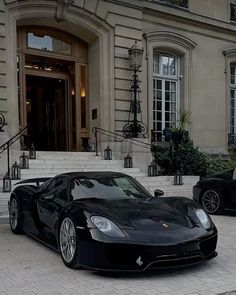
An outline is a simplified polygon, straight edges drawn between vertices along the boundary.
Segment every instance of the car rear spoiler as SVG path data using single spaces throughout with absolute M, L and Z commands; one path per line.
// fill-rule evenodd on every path
M 29 183 L 36 183 L 37 186 L 41 185 L 39 184 L 45 182 L 50 179 L 52 178 L 50 177 L 46 177 L 44 178 L 35 178 L 23 180 L 19 182 L 18 182 L 14 185 Z

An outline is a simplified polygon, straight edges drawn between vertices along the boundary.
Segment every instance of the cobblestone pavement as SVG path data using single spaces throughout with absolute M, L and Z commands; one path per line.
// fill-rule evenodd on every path
M 10 231 L 8 225 L 0 224 L 0 295 L 4 295 L 8 294 L 13 295 L 78 295 L 133 295 L 168 295 L 198 295 L 202 294 L 206 295 L 210 295 L 222 293 L 231 294 L 226 292 L 236 290 L 236 215 L 232 216 L 216 216 L 213 218 L 218 228 L 219 232 L 218 252 L 219 256 L 212 260 L 200 265 L 174 270 L 170 270 L 130 274 L 103 274 L 85 270 L 72 270 L 65 267 L 59 255 L 36 241 L 24 235 L 20 236 L 13 235 Z

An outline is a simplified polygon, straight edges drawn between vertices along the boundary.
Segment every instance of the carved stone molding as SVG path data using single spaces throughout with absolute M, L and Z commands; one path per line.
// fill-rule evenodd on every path
M 75 0 L 58 0 L 57 8 L 56 13 L 56 20 L 59 22 L 61 22 L 65 20 L 66 18 L 66 16 L 68 12 L 69 8 L 74 1 Z
M 177 33 L 173 33 L 168 31 L 154 31 L 144 35 L 144 37 L 150 42 L 155 41 L 162 42 L 160 41 L 168 42 L 179 45 L 189 51 L 193 50 L 197 45 L 196 43 L 185 36 Z

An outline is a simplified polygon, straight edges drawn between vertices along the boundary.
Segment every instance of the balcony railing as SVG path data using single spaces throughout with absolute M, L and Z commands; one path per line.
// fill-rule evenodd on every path
M 165 4 L 173 5 L 185 8 L 188 8 L 189 6 L 189 1 L 187 0 L 157 0 L 160 2 L 167 3 Z
M 236 4 L 231 3 L 230 6 L 230 15 L 231 15 L 230 19 L 234 21 L 236 21 Z

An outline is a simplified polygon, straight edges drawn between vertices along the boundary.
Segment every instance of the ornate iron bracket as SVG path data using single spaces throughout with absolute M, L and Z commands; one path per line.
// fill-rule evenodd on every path
M 3 128 L 6 124 L 6 121 L 4 116 L 1 112 L 0 114 L 0 132 L 4 132 Z

